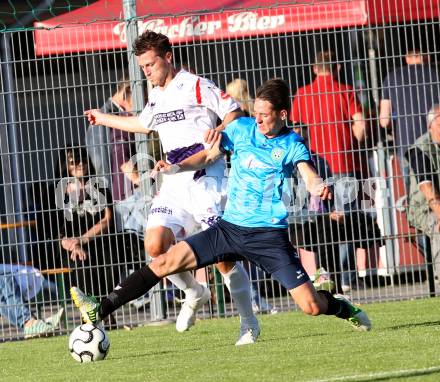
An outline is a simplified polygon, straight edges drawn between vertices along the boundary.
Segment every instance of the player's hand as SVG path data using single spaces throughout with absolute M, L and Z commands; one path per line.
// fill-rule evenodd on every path
M 221 132 L 218 131 L 214 129 L 210 129 L 206 131 L 204 135 L 205 142 L 208 144 L 212 144 L 216 142 L 219 136 L 221 137 Z
M 101 119 L 104 114 L 98 109 L 90 109 L 92 110 L 88 110 L 84 111 L 84 115 L 86 116 L 88 120 L 91 125 L 102 125 L 101 120 Z
M 216 149 L 220 150 L 220 146 L 222 138 L 222 134 L 220 132 L 216 132 L 215 136 L 211 142 L 210 143 L 210 147 L 209 147 L 212 151 L 212 149 Z
M 179 165 L 175 164 L 170 164 L 163 160 L 159 160 L 156 164 L 153 170 L 151 171 L 150 175 L 154 180 L 159 172 L 164 174 L 171 175 L 177 173 L 180 169 Z

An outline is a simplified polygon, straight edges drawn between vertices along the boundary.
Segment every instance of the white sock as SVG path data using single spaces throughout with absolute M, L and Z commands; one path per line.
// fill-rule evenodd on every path
M 240 318 L 241 324 L 254 325 L 258 322 L 252 310 L 250 283 L 248 275 L 240 263 L 236 263 L 232 270 L 225 274 L 223 274 L 225 285 L 226 285 L 237 308 Z
M 173 283 L 176 287 L 184 292 L 187 299 L 194 299 L 200 297 L 203 291 L 202 286 L 198 283 L 194 277 L 191 272 L 188 271 L 177 274 L 169 275 L 168 274 L 167 279 Z

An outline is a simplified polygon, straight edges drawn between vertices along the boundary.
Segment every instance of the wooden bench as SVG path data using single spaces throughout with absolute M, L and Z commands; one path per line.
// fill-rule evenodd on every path
M 71 269 L 67 268 L 55 268 L 53 269 L 45 269 L 40 271 L 43 276 L 55 275 L 56 284 L 57 286 L 58 298 L 57 302 L 65 309 L 64 320 L 64 325 L 66 329 L 68 329 L 67 310 L 66 304 L 67 300 L 66 301 L 65 280 L 65 275 L 71 272 Z M 44 296 L 42 290 L 36 297 L 38 316 L 42 318 L 42 309 L 44 305 Z

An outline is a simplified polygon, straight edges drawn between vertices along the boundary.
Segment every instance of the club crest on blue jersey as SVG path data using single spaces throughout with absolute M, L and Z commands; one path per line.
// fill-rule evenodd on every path
M 274 148 L 271 153 L 271 158 L 275 161 L 280 161 L 282 159 L 284 152 L 284 150 L 280 148 Z

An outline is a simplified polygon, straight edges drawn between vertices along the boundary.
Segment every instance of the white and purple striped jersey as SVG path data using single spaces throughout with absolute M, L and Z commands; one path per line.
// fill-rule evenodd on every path
M 177 163 L 197 152 L 207 147 L 204 141 L 205 132 L 216 127 L 218 118 L 223 120 L 226 115 L 240 107 L 236 101 L 217 87 L 210 81 L 181 69 L 165 89 L 154 88 L 150 94 L 148 103 L 139 117 L 141 123 L 146 129 L 158 132 L 168 163 Z M 225 160 L 221 158 L 205 169 L 194 172 L 186 172 L 169 175 L 163 174 L 162 181 L 159 194 L 155 196 L 150 211 L 146 229 L 158 226 L 164 226 L 170 228 L 178 240 L 188 235 L 198 223 L 204 229 L 211 225 L 221 215 L 226 185 L 225 172 Z
M 196 143 L 204 143 L 204 135 L 205 131 L 216 127 L 217 118 L 223 120 L 226 115 L 240 107 L 238 103 L 209 80 L 190 73 L 181 69 L 165 89 L 154 88 L 149 95 L 149 101 L 139 117 L 141 123 L 147 129 L 157 131 L 166 154 L 174 150 L 192 146 Z

